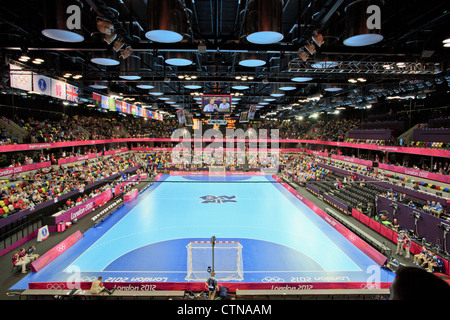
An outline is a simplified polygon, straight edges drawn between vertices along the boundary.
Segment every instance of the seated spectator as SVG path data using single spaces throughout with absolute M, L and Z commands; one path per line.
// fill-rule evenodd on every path
M 412 200 L 407 204 L 407 206 L 412 208 L 415 209 L 416 209 L 416 205 L 414 204 Z
M 440 217 L 442 215 L 443 211 L 443 206 L 439 203 L 441 202 L 437 202 L 435 206 L 436 207 L 431 208 L 430 212 L 432 212 L 430 213 L 434 215 L 432 216 Z
M 413 263 L 418 266 L 420 266 L 424 260 L 425 260 L 428 253 L 428 251 L 425 245 L 423 245 L 420 253 L 417 254 L 413 256 Z
M 16 266 L 21 266 L 22 273 L 26 273 L 27 271 L 27 269 L 26 269 L 30 262 L 30 260 L 22 258 L 19 256 L 19 252 L 15 251 L 17 252 L 14 252 L 12 259 L 13 264 Z

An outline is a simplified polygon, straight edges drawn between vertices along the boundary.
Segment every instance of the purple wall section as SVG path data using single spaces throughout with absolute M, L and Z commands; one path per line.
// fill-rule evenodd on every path
M 415 129 L 413 132 L 413 141 L 432 142 L 438 142 L 449 143 L 450 141 L 450 128 L 426 128 L 424 129 Z
M 371 129 L 373 130 L 368 129 L 362 130 L 349 130 L 348 133 L 348 138 L 353 139 L 362 139 L 381 140 L 387 140 L 391 139 L 392 133 L 393 132 L 389 129 Z
M 401 228 L 414 231 L 416 235 L 424 237 L 426 241 L 435 244 L 435 245 L 440 244 L 441 248 L 444 248 L 444 232 L 442 228 L 438 227 L 442 222 L 448 224 L 450 223 L 432 215 L 416 209 L 411 208 L 401 203 L 382 197 L 377 197 L 377 212 L 384 210 L 388 212 L 389 221 L 393 221 L 394 217 L 393 213 L 394 209 L 390 205 L 394 203 L 397 204 L 398 209 L 395 216 Z M 446 240 L 447 251 L 450 251 L 450 235 Z M 420 213 L 420 218 L 416 221 L 413 212 Z

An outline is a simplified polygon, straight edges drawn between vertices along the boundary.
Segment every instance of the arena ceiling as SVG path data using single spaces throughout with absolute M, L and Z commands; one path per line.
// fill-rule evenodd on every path
M 173 113 L 178 108 L 184 108 L 196 114 L 200 109 L 193 93 L 214 94 L 233 94 L 235 99 L 233 114 L 237 115 L 251 105 L 258 105 L 259 115 L 270 114 L 286 118 L 351 106 L 359 108 L 394 95 L 422 97 L 437 91 L 448 91 L 448 65 L 450 48 L 443 42 L 450 37 L 448 1 L 421 1 L 415 0 L 363 1 L 362 9 L 374 4 L 381 9 L 378 17 L 376 11 L 366 12 L 367 17 L 372 19 L 374 34 L 383 35 L 376 43 L 365 45 L 347 45 L 343 41 L 364 27 L 352 1 L 336 0 L 173 0 L 162 1 L 140 0 L 74 0 L 70 1 L 16 0 L 2 3 L 0 44 L 2 59 L 2 91 L 9 89 L 8 62 L 14 61 L 24 67 L 48 76 L 65 78 L 79 87 L 85 104 L 89 104 L 93 92 L 104 94 L 120 94 L 149 108 L 156 108 Z M 82 41 L 75 42 L 59 41 L 43 35 L 42 30 L 60 18 L 67 22 L 70 14 L 58 13 L 56 3 L 63 4 L 65 9 L 72 3 L 80 8 Z M 177 29 L 183 38 L 176 42 L 162 42 L 148 39 L 147 33 L 158 26 Z M 254 31 L 269 27 L 277 28 L 283 37 L 272 43 L 254 43 L 246 37 Z M 91 59 L 106 53 L 113 55 L 120 63 L 115 66 L 106 66 L 93 63 Z M 142 89 L 137 85 L 149 85 L 160 88 L 177 108 L 150 94 L 151 89 Z M 249 67 L 241 65 L 240 61 L 250 56 L 250 61 L 262 61 L 262 65 Z M 169 64 L 170 58 L 189 59 L 188 65 L 180 66 Z M 140 79 L 122 78 L 131 69 Z M 18 61 L 25 53 L 33 58 L 28 61 Z M 45 61 L 40 64 L 30 63 L 36 57 Z M 199 85 L 198 89 L 187 89 L 186 84 Z M 92 89 L 97 84 L 105 85 L 104 89 Z M 106 37 L 109 30 L 113 37 Z

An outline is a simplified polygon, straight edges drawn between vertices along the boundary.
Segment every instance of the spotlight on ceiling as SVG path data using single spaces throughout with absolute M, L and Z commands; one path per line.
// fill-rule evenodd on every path
M 305 61 L 309 58 L 309 54 L 305 51 L 301 49 L 299 49 L 298 54 L 299 57 L 304 61 Z
M 319 33 L 318 34 L 316 30 L 315 33 L 312 37 L 312 39 L 317 46 L 320 47 L 321 47 L 322 44 L 324 44 L 324 39 L 322 34 Z

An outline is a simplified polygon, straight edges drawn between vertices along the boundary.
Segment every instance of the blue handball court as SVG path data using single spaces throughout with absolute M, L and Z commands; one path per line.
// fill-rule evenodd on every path
M 10 289 L 28 289 L 30 283 L 90 282 L 101 275 L 104 282 L 131 284 L 146 283 L 156 284 L 161 288 L 176 284 L 180 287 L 204 282 L 213 267 L 219 281 L 245 288 L 256 286 L 267 288 L 274 286 L 306 285 L 310 288 L 332 288 L 337 284 L 341 288 L 366 288 L 368 283 L 391 283 L 394 277 L 393 273 L 384 269 L 345 236 L 270 176 L 243 176 L 163 175 L 159 180 L 139 194 L 138 198 L 124 204 L 105 220 L 84 233 L 82 238 L 39 272 L 30 273 Z M 213 249 L 210 240 L 214 235 L 216 242 Z

